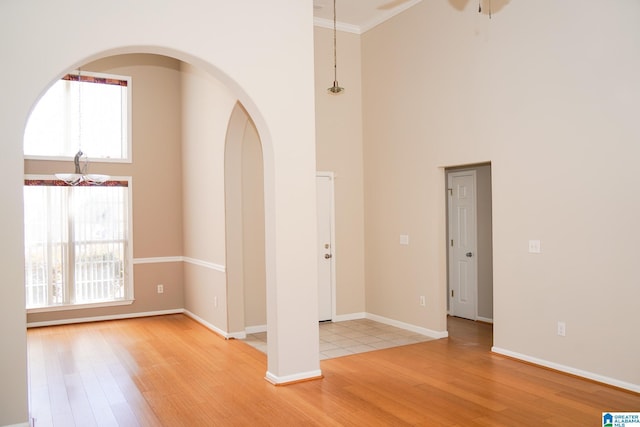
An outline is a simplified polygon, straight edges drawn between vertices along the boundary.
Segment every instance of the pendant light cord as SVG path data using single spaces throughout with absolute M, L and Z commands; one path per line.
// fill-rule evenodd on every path
M 336 0 L 333 1 L 334 4 L 333 11 L 333 22 L 334 26 L 333 31 L 334 57 L 334 81 L 337 81 L 337 49 L 336 20 Z
M 79 162 L 84 153 L 82 151 L 82 88 L 81 66 L 78 69 L 78 152 L 76 156 L 78 157 L 77 161 L 76 168 L 79 168 Z M 88 166 L 88 160 L 85 160 L 85 162 L 81 169 L 81 174 L 86 174 Z
M 78 71 L 78 148 L 81 153 L 82 149 L 82 95 L 81 88 L 82 82 L 81 73 L 81 69 L 79 66 Z
M 344 90 L 344 88 L 340 87 L 337 80 L 337 27 L 336 4 L 336 0 L 333 0 L 333 43 L 334 75 L 334 79 L 333 84 L 328 90 L 329 94 L 336 95 L 342 93 Z

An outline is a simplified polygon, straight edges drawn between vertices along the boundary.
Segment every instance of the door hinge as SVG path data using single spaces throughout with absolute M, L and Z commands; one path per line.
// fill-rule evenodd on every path
M 454 295 L 454 290 L 451 290 L 451 296 L 453 299 Z
M 450 241 L 451 248 L 452 247 L 454 246 L 454 242 L 452 238 Z
M 451 188 L 446 189 L 448 190 L 450 196 L 454 195 L 453 194 L 452 190 L 454 189 Z

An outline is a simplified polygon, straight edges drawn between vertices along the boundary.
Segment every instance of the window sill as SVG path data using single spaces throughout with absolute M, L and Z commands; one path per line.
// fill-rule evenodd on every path
M 107 301 L 92 303 L 79 304 L 59 305 L 53 306 L 32 308 L 26 309 L 27 314 L 34 313 L 38 313 L 60 311 L 66 311 L 75 310 L 96 308 L 117 306 L 130 305 L 136 300 L 130 299 L 126 300 Z
M 71 156 L 54 156 L 32 155 L 24 155 L 24 160 L 49 161 L 73 161 L 75 157 Z M 123 158 L 103 158 L 87 157 L 87 160 L 92 163 L 116 163 L 131 164 L 133 160 L 129 157 Z

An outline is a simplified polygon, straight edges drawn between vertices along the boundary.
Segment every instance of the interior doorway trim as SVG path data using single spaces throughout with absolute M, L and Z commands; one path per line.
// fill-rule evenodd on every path
M 487 323 L 493 323 L 494 316 L 493 291 L 493 223 L 492 212 L 493 208 L 492 183 L 492 164 L 487 162 L 472 164 L 448 166 L 442 167 L 444 174 L 443 181 L 446 198 L 445 207 L 446 211 L 445 218 L 446 245 L 445 249 L 446 263 L 446 281 L 445 286 L 447 314 L 457 314 L 450 311 L 451 296 L 450 291 L 451 274 L 450 269 L 450 216 L 449 177 L 452 173 L 476 171 L 475 187 L 476 247 L 474 254 L 477 258 L 476 302 L 475 320 Z
M 316 178 L 328 178 L 330 183 L 329 195 L 330 201 L 330 220 L 331 224 L 330 231 L 331 266 L 330 280 L 331 282 L 330 289 L 331 287 L 331 319 L 336 320 L 336 275 L 337 253 L 335 233 L 335 184 L 335 174 L 331 171 L 316 171 Z

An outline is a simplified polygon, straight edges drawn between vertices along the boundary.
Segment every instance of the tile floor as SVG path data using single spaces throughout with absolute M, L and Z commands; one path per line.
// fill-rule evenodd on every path
M 320 322 L 320 360 L 329 359 L 364 352 L 417 343 L 431 340 L 432 338 L 410 331 L 381 323 L 368 319 L 360 319 L 351 321 L 333 322 Z M 245 342 L 261 351 L 266 353 L 267 339 L 267 332 L 248 334 Z

